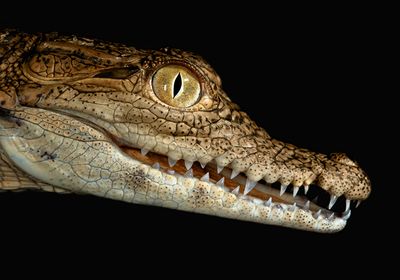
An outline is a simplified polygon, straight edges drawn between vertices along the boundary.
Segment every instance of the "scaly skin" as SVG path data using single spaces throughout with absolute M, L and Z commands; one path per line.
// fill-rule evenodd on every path
M 317 214 L 318 206 L 311 204 L 311 211 L 306 206 L 298 207 L 304 200 L 290 200 L 287 194 L 280 196 L 272 191 L 262 191 L 265 184 L 279 182 L 284 187 L 292 183 L 294 189 L 315 184 L 335 197 L 344 196 L 347 200 L 365 200 L 370 192 L 370 181 L 360 167 L 343 154 L 322 155 L 273 139 L 233 103 L 222 89 L 220 79 L 210 66 L 199 57 L 187 52 L 174 49 L 164 49 L 157 51 L 140 50 L 121 45 L 74 37 L 65 37 L 54 34 L 28 35 L 4 30 L 0 35 L 0 119 L 0 189 L 38 188 L 49 191 L 85 193 L 136 203 L 160 206 L 183 210 L 320 232 L 334 232 L 343 229 L 350 212 L 329 217 L 328 213 Z M 161 74 L 165 69 L 178 72 L 182 82 L 181 90 L 172 97 L 160 94 L 170 81 Z M 226 167 L 221 174 L 240 173 L 236 181 L 225 178 L 225 184 L 215 182 L 223 177 L 215 171 Z M 199 178 L 207 172 L 199 168 L 189 169 L 194 161 L 206 165 L 211 175 Z M 168 170 L 167 157 L 171 165 L 178 161 L 174 173 Z M 151 152 L 147 157 L 136 152 L 133 148 L 142 149 L 142 153 Z M 162 166 L 150 166 L 156 157 Z M 190 171 L 184 175 L 183 161 Z M 240 193 L 234 187 L 241 182 Z M 157 75 L 161 82 L 159 89 Z M 267 200 L 272 196 L 272 203 Z

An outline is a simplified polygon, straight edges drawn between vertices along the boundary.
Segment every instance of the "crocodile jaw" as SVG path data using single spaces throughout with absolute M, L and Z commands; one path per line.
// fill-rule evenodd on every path
M 0 62 L 8 74 L 0 77 L 0 84 L 7 92 L 0 91 L 0 106 L 14 111 L 14 117 L 24 122 L 27 112 L 30 117 L 24 124 L 45 132 L 37 143 L 28 137 L 34 129 L 24 135 L 22 128 L 16 127 L 12 133 L 0 129 L 3 148 L 14 163 L 29 175 L 60 188 L 128 201 L 168 207 L 241 219 L 274 224 L 272 217 L 281 225 L 319 231 L 335 231 L 342 227 L 349 216 L 351 200 L 365 200 L 371 191 L 370 180 L 360 167 L 343 154 L 321 155 L 272 138 L 233 103 L 222 89 L 221 81 L 213 69 L 202 58 L 187 52 L 166 48 L 159 51 L 143 50 L 73 36 L 65 37 L 52 34 L 38 36 L 20 35 L 6 31 L 0 38 L 1 43 L 12 44 L 21 39 L 28 44 L 17 52 L 9 52 L 11 57 Z M 150 180 L 154 162 L 138 156 L 137 148 L 154 152 L 164 156 L 164 161 L 185 163 L 185 167 L 197 162 L 201 165 L 215 166 L 209 175 L 203 170 L 192 170 L 196 178 L 162 164 L 160 181 Z M 330 196 L 329 210 L 337 200 L 347 201 L 344 214 L 335 214 L 297 197 L 313 183 Z M 183 104 L 174 98 L 185 91 L 179 90 L 168 98 L 156 82 L 169 67 L 179 68 L 181 88 L 187 89 Z M 216 183 L 222 178 L 212 175 L 224 167 L 225 185 Z M 84 141 L 70 138 L 83 126 Z M 58 129 L 67 133 L 60 136 L 53 129 L 58 125 L 53 118 L 64 120 Z M 180 176 L 193 182 L 191 189 L 182 185 Z M 259 208 L 271 209 L 267 216 L 260 219 Z M 183 77 L 192 77 L 196 82 L 182 86 Z M 269 188 L 268 183 L 281 184 L 281 192 Z M 222 205 L 232 195 L 237 200 L 230 206 Z M 183 187 L 184 199 L 177 204 L 178 192 Z M 293 196 L 284 194 L 290 183 L 293 188 Z M 122 151 L 115 143 L 122 143 L 131 147 Z M 163 83 L 172 90 L 178 76 L 174 76 L 173 83 Z M 212 195 L 220 188 L 224 193 L 223 197 Z M 94 137 L 103 150 L 91 145 Z M 64 144 L 68 142 L 80 152 L 74 157 L 76 150 Z M 282 212 L 278 219 L 273 207 Z M 0 125 L 8 120 L 0 115 Z M 175 178 L 175 184 L 169 184 L 168 178 Z M 341 227 L 335 227 L 336 220 L 341 221 Z M 63 126 L 69 124 L 71 131 Z M 38 149 L 29 150 L 29 145 Z M 113 177 L 104 171 L 114 173 Z M 74 127 L 78 122 L 81 127 Z
M 245 195 L 218 182 L 214 182 L 209 176 L 195 177 L 192 169 L 182 175 L 167 168 L 166 163 L 148 165 L 144 160 L 136 159 L 123 151 L 106 136 L 84 123 L 64 115 L 40 109 L 25 108 L 14 113 L 11 119 L 1 119 L 0 147 L 10 160 L 19 168 L 42 182 L 79 193 L 85 193 L 132 203 L 150 205 L 241 220 L 320 232 L 337 232 L 346 226 L 346 218 L 317 214 L 303 205 L 291 205 L 281 202 L 264 201 L 249 194 Z M 68 131 L 79 131 L 79 137 L 64 137 Z M 59 125 L 49 126 L 47 122 L 50 118 Z M 126 151 L 132 155 L 132 149 Z M 90 138 L 89 142 L 81 141 Z

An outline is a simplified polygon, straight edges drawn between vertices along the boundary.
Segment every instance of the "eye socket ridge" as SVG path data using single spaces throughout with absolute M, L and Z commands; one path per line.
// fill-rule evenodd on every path
M 188 67 L 178 64 L 167 64 L 157 69 L 153 75 L 151 83 L 153 92 L 160 101 L 170 106 L 181 108 L 185 108 L 193 106 L 200 100 L 202 92 L 201 91 L 201 85 L 197 73 L 195 73 Z

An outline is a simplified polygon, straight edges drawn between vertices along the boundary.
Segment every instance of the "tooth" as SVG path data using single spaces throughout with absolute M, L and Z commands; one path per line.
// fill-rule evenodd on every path
M 265 206 L 270 207 L 272 204 L 272 198 L 271 196 L 268 200 L 268 201 L 265 202 Z
M 235 170 L 236 169 L 232 169 L 231 175 L 230 178 L 231 179 L 235 178 L 240 172 Z
M 350 206 L 351 200 L 347 199 L 346 200 L 346 205 L 345 212 L 347 212 L 350 208 Z
M 207 163 L 204 163 L 200 162 L 201 167 L 204 169 Z
M 175 173 L 175 171 L 173 170 L 167 170 L 167 173 L 171 175 L 174 175 Z
M 294 204 L 289 207 L 290 212 L 291 211 L 294 211 L 295 210 L 297 206 L 296 201 Z
M 174 160 L 168 157 L 168 163 L 170 167 L 172 167 L 176 164 L 177 160 Z
M 192 169 L 189 169 L 184 175 L 184 176 L 189 178 L 193 177 L 193 173 Z
M 150 151 L 144 148 L 141 148 L 141 154 L 144 156 Z
M 343 213 L 342 219 L 347 220 L 348 220 L 351 214 L 351 210 L 349 210 Z
M 157 162 L 153 164 L 152 167 L 153 168 L 159 170 L 160 168 L 160 164 Z
M 217 164 L 217 173 L 220 174 L 220 173 L 223 169 L 225 167 L 222 166 L 218 166 Z
M 318 210 L 319 211 L 315 213 L 314 216 L 315 219 L 318 219 L 321 214 L 321 210 L 322 209 Z
M 334 195 L 331 195 L 330 200 L 328 207 L 329 211 L 331 209 L 336 202 L 336 201 L 338 197 Z
M 280 194 L 281 197 L 285 192 L 287 188 L 287 185 L 281 185 Z
M 307 193 L 309 189 L 309 185 L 305 185 L 304 188 L 304 194 L 308 194 Z
M 256 185 L 258 183 L 255 181 L 253 181 L 247 178 L 246 181 L 245 187 L 244 194 L 245 195 L 251 191 Z
M 317 195 L 313 200 L 312 198 L 312 202 L 316 204 L 317 204 L 318 200 L 319 197 Z
M 240 190 L 240 186 L 237 186 L 232 192 L 233 194 L 238 195 Z
M 188 160 L 185 160 L 184 162 L 186 169 L 187 170 L 191 169 L 191 168 L 193 164 L 193 162 Z
M 207 182 L 209 182 L 209 172 L 207 172 L 207 173 L 203 175 L 200 179 L 201 180 Z
M 358 200 L 356 206 L 357 209 L 361 203 L 361 200 Z
M 330 213 L 332 214 L 327 218 L 330 220 L 334 217 L 334 213 Z
M 304 209 L 309 210 L 310 205 L 310 201 L 308 199 L 304 206 Z
M 222 177 L 216 184 L 216 185 L 221 186 L 223 187 L 224 185 L 224 177 Z
M 299 190 L 299 187 L 294 187 L 293 190 L 293 197 L 297 197 L 296 196 Z

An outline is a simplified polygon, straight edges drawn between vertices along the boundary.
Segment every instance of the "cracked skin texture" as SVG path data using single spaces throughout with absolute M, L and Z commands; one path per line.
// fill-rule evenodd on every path
M 284 205 L 273 207 L 253 202 L 231 192 L 228 187 L 217 186 L 213 180 L 207 181 L 177 173 L 173 174 L 154 168 L 125 152 L 121 147 L 141 148 L 170 159 L 204 164 L 211 163 L 241 172 L 250 180 L 302 187 L 314 184 L 331 194 L 353 200 L 365 200 L 370 192 L 370 181 L 361 168 L 344 154 L 338 153 L 329 156 L 304 149 L 273 139 L 230 99 L 221 87 L 221 80 L 212 68 L 201 58 L 191 53 L 175 49 L 145 50 L 94 40 L 55 34 L 25 34 L 10 30 L 0 31 L 0 153 L 0 189 L 36 188 L 48 191 L 86 193 L 136 203 L 160 206 L 226 217 L 323 232 L 334 232 L 343 228 L 346 221 L 340 218 L 328 219 L 314 217 L 312 212 L 301 208 L 290 209 Z M 169 69 L 183 74 L 183 90 L 172 97 L 156 91 L 155 78 L 160 69 Z

